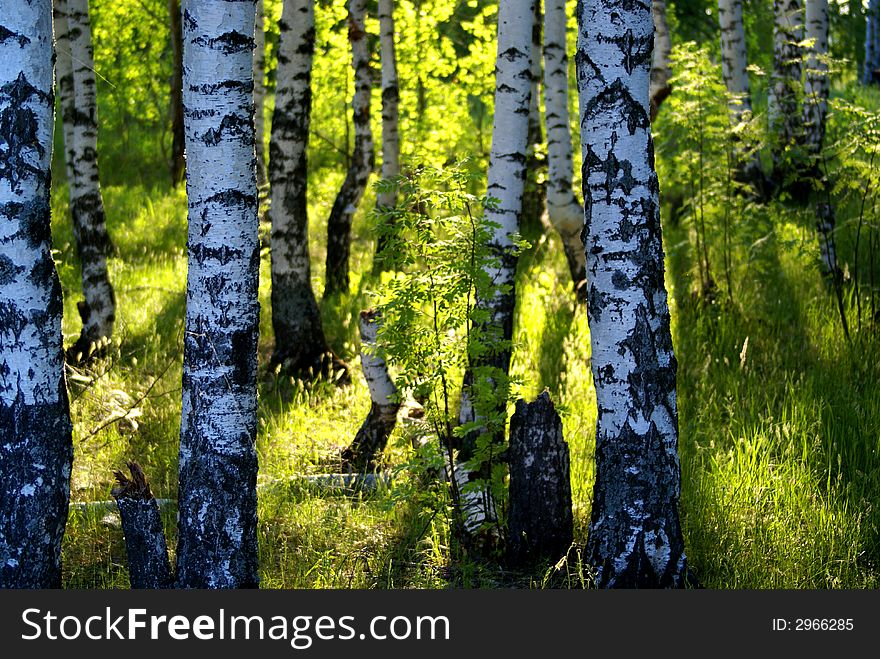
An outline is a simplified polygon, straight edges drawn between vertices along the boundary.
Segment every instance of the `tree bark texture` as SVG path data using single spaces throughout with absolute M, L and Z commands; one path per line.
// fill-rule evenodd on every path
M 562 423 L 546 390 L 533 402 L 517 401 L 515 411 L 511 418 L 508 463 L 510 471 L 508 525 L 508 558 L 514 564 L 527 565 L 543 559 L 555 561 L 566 554 L 573 541 L 573 524 L 569 454 L 568 447 L 563 438 Z
M 828 33 L 829 27 L 828 0 L 806 0 L 805 17 L 805 35 L 807 40 L 812 40 L 812 45 L 807 48 L 805 62 L 806 67 L 802 122 L 804 144 L 809 154 L 817 157 L 821 151 L 824 141 L 829 88 L 828 65 L 824 58 L 828 55 Z
M 749 79 L 747 70 L 748 62 L 743 20 L 743 11 L 742 0 L 719 0 L 719 20 L 721 36 L 722 73 L 726 88 L 731 98 L 729 105 L 731 123 L 736 126 L 752 111 Z
M 74 95 L 72 171 L 74 176 L 70 186 L 70 203 L 75 240 L 81 263 L 81 277 L 84 300 L 77 304 L 83 325 L 79 339 L 68 349 L 68 358 L 75 362 L 87 359 L 102 341 L 112 336 L 116 310 L 115 294 L 109 278 L 107 259 L 113 248 L 106 226 L 103 201 L 99 181 L 97 143 L 96 88 L 88 0 L 65 0 L 67 11 L 67 24 L 73 64 Z
M 584 218 L 583 206 L 577 198 L 573 186 L 573 162 L 568 99 L 568 62 L 566 34 L 567 19 L 564 0 L 545 0 L 544 25 L 544 86 L 548 157 L 547 204 L 549 220 L 560 236 L 573 282 L 579 299 L 585 300 L 585 263 L 583 245 L 580 237 Z
M 256 490 L 257 458 L 255 443 L 257 421 L 256 358 L 259 313 L 258 292 L 259 259 L 257 198 L 253 122 L 253 44 L 255 0 L 185 0 L 183 9 L 184 79 L 184 107 L 187 160 L 188 232 L 188 264 L 181 431 L 179 459 L 179 539 L 177 553 L 177 586 L 183 588 L 240 588 L 257 586 Z
M 686 569 L 683 540 L 679 520 L 680 470 L 677 452 L 676 365 L 671 339 L 660 222 L 659 193 L 649 115 L 649 83 L 652 55 L 653 25 L 650 6 L 618 0 L 579 0 L 577 11 L 579 30 L 576 60 L 580 101 L 585 209 L 584 239 L 589 286 L 588 310 L 591 339 L 591 364 L 597 396 L 596 474 L 587 551 L 599 587 L 669 587 L 682 585 Z
M 62 119 L 61 124 L 63 134 L 66 176 L 69 186 L 73 185 L 74 172 L 73 165 L 74 154 L 73 147 L 73 125 L 75 113 L 74 96 L 73 64 L 71 56 L 71 48 L 67 18 L 67 8 L 65 0 L 54 0 L 53 5 L 53 25 L 55 36 L 56 66 L 56 87 L 60 102 Z
M 392 179 L 400 174 L 399 101 L 399 87 L 394 39 L 395 32 L 393 11 L 394 7 L 394 0 L 378 0 L 378 13 L 380 28 L 380 41 L 382 100 L 382 178 L 386 180 Z M 393 208 L 397 202 L 397 194 L 394 188 L 378 192 L 376 205 L 380 208 Z M 385 239 L 380 235 L 377 242 L 376 253 L 378 257 L 385 248 Z M 382 264 L 379 258 L 377 265 L 380 269 Z
M 670 64 L 671 42 L 666 16 L 666 0 L 652 0 L 652 16 L 655 30 L 649 94 L 650 104 L 650 117 L 653 122 L 663 101 L 668 97 L 672 90 L 670 82 L 672 75 Z
M 531 80 L 529 102 L 529 112 L 526 177 L 523 197 L 520 227 L 521 232 L 529 234 L 532 228 L 539 227 L 546 203 L 547 189 L 545 172 L 546 160 L 541 154 L 541 146 L 544 142 L 544 134 L 540 104 L 540 83 L 543 77 L 542 52 L 543 28 L 541 0 L 534 0 L 534 18 L 532 26 L 532 37 Z
M 376 460 L 381 454 L 395 425 L 400 404 L 396 399 L 397 389 L 390 377 L 384 359 L 375 353 L 378 328 L 382 318 L 374 309 L 360 313 L 359 328 L 362 342 L 361 353 L 361 364 L 370 394 L 371 406 L 367 417 L 359 429 L 352 443 L 342 454 L 343 460 L 356 471 L 365 472 L 374 469 Z
M 159 506 L 151 491 L 143 471 L 137 463 L 128 462 L 131 479 L 118 471 L 114 472 L 118 484 L 111 491 L 119 510 L 128 558 L 130 585 L 132 589 L 163 589 L 170 588 L 173 582 Z
M 352 64 L 354 72 L 355 88 L 352 104 L 354 129 L 354 149 L 349 169 L 332 207 L 328 220 L 325 296 L 349 292 L 349 264 L 352 220 L 363 195 L 374 164 L 374 149 L 370 124 L 370 104 L 372 77 L 370 71 L 368 46 L 365 29 L 366 0 L 348 0 L 348 29 L 352 52 Z
M 488 336 L 494 334 L 506 341 L 512 340 L 515 291 L 516 258 L 513 252 L 513 237 L 519 229 L 526 175 L 526 168 L 531 79 L 532 22 L 534 18 L 533 0 L 502 0 L 499 6 L 496 69 L 495 109 L 488 175 L 487 195 L 498 200 L 497 205 L 486 210 L 486 219 L 497 225 L 489 246 L 498 260 L 498 265 L 487 270 L 485 274 L 496 287 L 496 293 L 489 299 L 477 299 L 474 304 L 488 311 L 488 319 L 481 331 Z M 459 417 L 460 425 L 478 420 L 469 392 L 473 379 L 473 368 L 480 366 L 493 366 L 508 374 L 511 356 L 509 348 L 492 350 L 477 362 L 470 362 L 462 390 Z M 465 531 L 472 532 L 493 515 L 493 506 L 486 493 L 474 492 L 464 499 Z M 480 476 L 479 472 L 469 472 L 465 465 L 473 457 L 477 433 L 471 433 L 460 441 L 455 478 L 460 484 Z
M 183 90 L 183 55 L 181 13 L 181 0 L 168 0 L 169 17 L 169 28 L 172 57 L 172 76 L 170 82 L 170 108 L 172 142 L 171 157 L 171 172 L 172 184 L 175 188 L 185 177 L 185 148 L 183 102 L 182 98 Z
M 768 117 L 771 128 L 778 132 L 779 145 L 773 157 L 778 161 L 782 149 L 796 138 L 799 127 L 798 91 L 801 83 L 802 71 L 802 55 L 800 43 L 804 38 L 804 13 L 803 0 L 774 0 L 774 62 L 768 94 Z
M 0 588 L 59 588 L 61 584 L 61 544 L 67 519 L 72 461 L 71 423 L 64 374 L 64 358 L 61 333 L 62 293 L 51 252 L 50 213 L 51 162 L 54 120 L 52 1 L 33 0 L 16 4 L 14 11 L 0 11 L 0 422 Z
M 275 344 L 272 362 L 296 377 L 315 377 L 335 366 L 345 369 L 345 365 L 333 355 L 327 344 L 317 303 L 311 284 L 309 249 L 307 193 L 307 157 L 311 104 L 311 76 L 315 37 L 313 0 L 286 0 L 282 10 L 275 108 L 272 121 L 269 165 L 271 238 L 272 316 Z
M 260 186 L 267 181 L 267 174 L 264 143 L 265 130 L 264 125 L 264 106 L 266 94 L 265 79 L 265 49 L 265 38 L 264 0 L 257 0 L 254 36 L 255 46 L 253 54 L 254 80 L 254 101 L 255 109 L 254 113 L 255 147 L 257 167 L 257 181 Z
M 834 233 L 835 231 L 836 220 L 833 206 L 829 203 L 823 202 L 819 202 L 816 207 L 817 227 L 820 249 L 821 260 L 824 272 L 835 275 L 839 272 L 839 268 L 836 256 L 836 249 Z

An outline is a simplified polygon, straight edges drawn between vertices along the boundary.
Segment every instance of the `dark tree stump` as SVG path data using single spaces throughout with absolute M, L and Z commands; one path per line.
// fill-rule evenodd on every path
M 543 559 L 556 560 L 566 554 L 573 541 L 573 523 L 568 448 L 563 438 L 561 421 L 546 390 L 532 403 L 518 400 L 510 423 L 510 445 L 508 456 L 510 474 L 508 528 L 509 532 L 508 559 L 511 564 L 525 566 Z
M 136 462 L 129 462 L 128 467 L 131 474 L 131 480 L 119 471 L 114 472 L 118 485 L 112 489 L 112 495 L 116 500 L 120 514 L 128 558 L 131 589 L 163 589 L 170 588 L 172 584 L 171 572 L 164 532 L 161 521 L 159 506 L 151 491 L 141 467 Z

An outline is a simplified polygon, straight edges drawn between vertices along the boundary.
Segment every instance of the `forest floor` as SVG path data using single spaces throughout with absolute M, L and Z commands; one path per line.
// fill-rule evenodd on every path
M 730 295 L 723 281 L 711 300 L 695 295 L 690 228 L 664 220 L 667 269 L 677 359 L 683 522 L 689 564 L 703 586 L 714 588 L 880 588 L 880 365 L 877 335 L 867 304 L 850 346 L 845 340 L 828 282 L 819 274 L 817 241 L 809 213 L 778 207 L 749 219 L 759 239 L 739 246 Z M 261 586 L 268 588 L 436 588 L 454 586 L 588 587 L 589 575 L 579 558 L 589 524 L 596 406 L 589 361 L 589 334 L 585 309 L 576 304 L 558 238 L 533 231 L 519 267 L 514 372 L 523 378 L 522 396 L 530 399 L 547 387 L 561 412 L 571 456 L 576 541 L 567 562 L 516 575 L 475 563 L 450 561 L 446 502 L 441 488 L 419 490 L 409 439 L 397 429 L 384 456 L 395 477 L 390 485 L 371 493 L 345 494 L 316 487 L 295 477 L 330 470 L 368 412 L 369 398 L 358 363 L 357 312 L 370 306 L 370 292 L 382 284 L 370 274 L 375 235 L 362 211 L 354 224 L 351 294 L 320 304 L 331 346 L 353 367 L 351 386 L 293 381 L 266 370 L 272 343 L 268 248 L 262 249 L 259 420 L 259 525 Z M 109 228 L 118 251 L 109 264 L 118 304 L 117 336 L 106 359 L 87 369 L 68 371 L 75 444 L 72 501 L 108 500 L 114 472 L 133 459 L 142 464 L 158 498 L 176 498 L 181 369 L 186 273 L 186 199 L 183 187 L 111 183 L 103 187 Z M 73 506 L 64 543 L 64 586 L 77 588 L 126 588 L 128 580 L 123 537 L 110 508 Z M 65 299 L 64 332 L 67 345 L 78 335 L 79 270 L 67 213 L 67 191 L 62 180 L 53 192 L 53 233 Z M 315 292 L 322 296 L 326 218 L 341 176 L 313 177 L 310 233 Z M 174 548 L 174 504 L 163 509 L 170 548 Z M 842 255 L 853 238 L 853 227 L 844 224 L 837 240 Z M 370 190 L 361 208 L 376 203 Z

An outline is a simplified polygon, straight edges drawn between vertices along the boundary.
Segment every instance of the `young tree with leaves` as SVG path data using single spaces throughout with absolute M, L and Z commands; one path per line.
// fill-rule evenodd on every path
M 179 469 L 179 537 L 177 551 L 177 586 L 183 588 L 240 588 L 257 586 L 256 487 L 257 369 L 259 245 L 253 121 L 253 63 L 255 0 L 185 0 L 183 16 L 183 78 L 189 219 L 187 292 Z
M 350 166 L 332 207 L 328 220 L 325 296 L 347 292 L 349 288 L 349 260 L 351 244 L 351 229 L 353 216 L 363 195 L 374 164 L 374 149 L 370 124 L 370 103 L 372 80 L 369 61 L 369 52 L 365 28 L 366 0 L 348 0 L 349 11 L 348 28 L 352 52 L 352 63 L 355 81 L 355 90 L 352 103 L 355 140 Z
M 59 588 L 61 584 L 61 545 L 67 519 L 73 453 L 61 331 L 62 292 L 52 256 L 50 224 L 50 172 L 54 123 L 52 1 L 32 0 L 15 4 L 14 10 L 0 13 L 0 421 L 0 588 Z
M 587 552 L 600 587 L 671 587 L 683 585 L 686 571 L 683 539 L 679 519 L 680 470 L 677 452 L 676 365 L 670 332 L 661 235 L 658 181 L 655 171 L 649 111 L 649 93 L 653 24 L 650 6 L 638 3 L 621 3 L 616 0 L 579 0 L 577 10 L 579 31 L 576 62 L 581 114 L 585 213 L 585 248 L 589 286 L 588 307 L 591 342 L 591 364 L 597 396 L 596 474 Z
M 547 208 L 549 220 L 560 236 L 573 282 L 579 299 L 585 299 L 585 263 L 583 245 L 580 237 L 584 217 L 583 208 L 574 191 L 572 174 L 573 170 L 572 141 L 570 129 L 568 89 L 568 62 L 566 34 L 567 19 L 564 0 L 545 0 L 544 25 L 544 85 L 548 159 Z
M 69 151 L 73 178 L 70 182 L 70 203 L 75 240 L 81 263 L 81 277 L 84 300 L 76 304 L 83 323 L 80 337 L 68 351 L 68 359 L 75 362 L 87 360 L 93 351 L 112 336 L 116 312 L 115 294 L 109 278 L 107 259 L 113 248 L 106 226 L 104 206 L 99 181 L 97 141 L 97 121 L 96 78 L 94 68 L 88 0 L 63 0 L 66 10 L 67 28 L 73 65 L 73 80 L 72 147 Z

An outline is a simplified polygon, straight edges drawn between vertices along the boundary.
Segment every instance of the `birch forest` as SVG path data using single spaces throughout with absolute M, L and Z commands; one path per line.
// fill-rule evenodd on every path
M 880 589 L 880 34 L 878 0 L 192 0 L 0 0 L 0 588 L 388 589 L 503 588 Z

